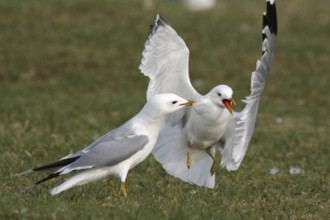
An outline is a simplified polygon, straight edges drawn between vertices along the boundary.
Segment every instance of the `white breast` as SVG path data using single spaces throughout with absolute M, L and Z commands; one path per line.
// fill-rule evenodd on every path
M 220 140 L 224 133 L 228 120 L 231 116 L 227 109 L 221 108 L 210 103 L 204 103 L 200 105 L 193 106 L 192 110 L 189 116 L 186 124 L 184 128 L 184 133 L 191 146 L 197 148 L 207 148 L 213 145 Z

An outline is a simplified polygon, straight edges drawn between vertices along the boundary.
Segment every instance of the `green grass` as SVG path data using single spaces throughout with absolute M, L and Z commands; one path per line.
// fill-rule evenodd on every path
M 330 155 L 329 145 L 330 73 L 329 63 L 330 45 L 330 18 L 328 14 L 330 4 L 328 0 L 311 1 L 303 0 L 278 1 L 279 34 L 276 55 L 270 78 L 261 101 L 255 133 L 247 154 L 239 170 L 235 172 L 217 171 L 217 187 L 213 190 L 192 186 L 166 174 L 152 156 L 130 172 L 126 182 L 129 194 L 128 198 L 109 198 L 109 192 L 104 182 L 74 188 L 55 197 L 50 197 L 49 190 L 64 179 L 55 180 L 32 189 L 23 195 L 19 192 L 46 173 L 16 178 L 15 174 L 28 168 L 51 161 L 85 146 L 98 136 L 118 126 L 137 113 L 144 104 L 148 79 L 140 74 L 138 68 L 147 33 L 157 11 L 168 21 L 186 41 L 191 53 L 190 64 L 191 79 L 200 93 L 205 93 L 216 84 L 225 83 L 234 88 L 234 96 L 237 101 L 249 94 L 250 75 L 260 54 L 260 40 L 261 14 L 265 8 L 264 1 L 218 1 L 217 7 L 207 12 L 192 13 L 187 11 L 174 1 L 156 1 L 151 8 L 145 8 L 142 0 L 126 1 L 39 1 L 35 0 L 25 1 L 0 1 L 0 174 L 0 219 L 211 219 L 327 219 L 330 215 L 329 187 L 330 179 L 329 159 Z M 288 172 L 291 165 L 304 169 L 302 174 L 291 176 Z M 268 170 L 277 166 L 281 172 L 276 175 L 270 175 Z M 276 122 L 278 118 L 282 119 L 281 123 Z

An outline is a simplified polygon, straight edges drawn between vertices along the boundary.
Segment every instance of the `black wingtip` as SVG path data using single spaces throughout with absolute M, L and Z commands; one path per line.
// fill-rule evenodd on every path
M 264 26 L 268 25 L 271 32 L 272 34 L 273 32 L 276 36 L 278 32 L 277 29 L 277 16 L 275 0 L 267 0 L 267 4 L 266 5 L 267 9 L 266 10 L 266 14 L 264 16 Z
M 263 14 L 263 19 L 262 30 L 267 26 L 267 16 L 266 18 L 267 15 L 265 11 Z M 264 31 L 262 31 L 262 41 L 264 41 L 266 38 L 266 33 L 265 35 Z
M 267 0 L 266 3 L 266 12 L 263 13 L 263 17 L 262 30 L 267 26 L 268 27 L 271 34 L 277 35 L 277 14 L 276 9 L 275 0 Z M 266 33 L 265 34 L 263 30 L 262 33 L 262 41 L 263 41 L 267 38 Z M 262 54 L 263 54 L 267 51 L 262 50 Z
M 54 172 L 56 173 L 52 173 L 40 180 L 34 183 L 34 185 L 38 185 L 48 180 L 58 177 L 60 174 L 60 172 Z
M 80 156 L 77 156 L 73 157 L 67 158 L 50 163 L 39 167 L 33 168 L 32 171 L 40 171 L 49 169 L 53 168 L 62 167 L 70 164 L 80 158 Z
M 54 168 L 62 167 L 70 164 L 80 158 L 80 156 L 76 156 L 74 157 L 67 158 L 60 160 L 56 161 L 45 165 L 28 170 L 20 173 L 16 174 L 16 176 L 20 176 L 32 173 L 37 171 L 41 171 L 49 169 Z

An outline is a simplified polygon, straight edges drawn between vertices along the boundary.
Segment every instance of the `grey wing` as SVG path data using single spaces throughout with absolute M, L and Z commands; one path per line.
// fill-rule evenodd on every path
M 130 120 L 128 121 L 119 127 L 112 130 L 103 135 L 96 139 L 93 143 L 89 145 L 85 148 L 81 150 L 70 154 L 65 156 L 66 157 L 61 158 L 61 160 L 64 159 L 71 158 L 76 156 L 80 156 L 84 154 L 84 152 L 86 152 L 90 150 L 98 145 L 102 142 L 107 142 L 105 141 L 121 138 L 134 134 L 134 130 L 133 130 L 131 125 L 131 121 Z
M 191 84 L 189 76 L 189 50 L 181 37 L 177 34 L 175 30 L 171 27 L 157 14 L 155 22 L 155 25 L 152 26 L 142 54 L 142 60 L 139 68 L 144 75 L 150 78 L 147 94 L 147 99 L 156 94 L 161 93 L 173 93 L 187 99 L 192 99 L 200 96 L 196 91 Z
M 238 169 L 243 159 L 253 134 L 260 98 L 265 86 L 271 67 L 272 60 L 275 49 L 275 43 L 277 32 L 277 21 L 276 8 L 274 0 L 267 0 L 267 11 L 263 15 L 263 25 L 262 36 L 263 40 L 262 45 L 262 55 L 261 59 L 257 61 L 256 70 L 252 73 L 251 84 L 251 94 L 242 101 L 246 103 L 245 109 L 238 113 L 234 113 L 233 119 L 229 122 L 224 139 L 224 146 L 220 147 L 222 154 L 221 166 L 225 166 L 229 170 L 234 170 Z
M 106 166 L 112 166 L 117 164 L 127 159 L 136 153 L 141 150 L 148 144 L 149 140 L 148 136 L 144 135 L 132 135 L 127 137 L 110 139 L 97 142 L 97 145 L 95 145 L 91 148 L 87 148 L 81 151 L 80 150 L 81 157 L 77 160 L 71 164 L 57 171 L 57 173 L 63 174 L 68 173 L 74 170 L 78 170 L 85 169 L 101 167 Z

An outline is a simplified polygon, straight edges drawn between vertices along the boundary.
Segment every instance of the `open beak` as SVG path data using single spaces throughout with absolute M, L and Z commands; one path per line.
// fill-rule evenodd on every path
M 192 100 L 188 100 L 188 102 L 180 104 L 180 106 L 191 106 L 196 102 Z
M 236 103 L 234 99 L 232 98 L 228 99 L 230 100 L 226 99 L 223 99 L 222 102 L 228 111 L 232 114 L 234 113 L 232 113 L 233 109 L 232 111 L 232 106 L 233 104 L 236 105 Z

